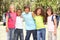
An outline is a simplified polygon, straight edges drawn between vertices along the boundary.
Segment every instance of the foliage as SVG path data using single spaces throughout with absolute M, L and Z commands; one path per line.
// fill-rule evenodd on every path
M 10 4 L 14 4 L 17 10 L 19 8 L 23 10 L 24 10 L 24 6 L 27 6 L 25 5 L 30 6 L 32 12 L 33 10 L 34 12 L 35 8 L 42 6 L 45 8 L 48 6 L 52 6 L 52 7 L 54 11 L 54 12 L 58 11 L 58 10 L 60 6 L 60 0 L 0 0 L 0 16 L 2 16 L 3 12 L 7 10 L 8 10 Z M 58 3 L 57 4 L 57 2 L 58 2 Z

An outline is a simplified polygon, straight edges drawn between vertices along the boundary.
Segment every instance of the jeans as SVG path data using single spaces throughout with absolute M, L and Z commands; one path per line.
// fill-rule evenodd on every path
M 35 30 L 28 30 L 27 29 L 26 34 L 25 40 L 30 40 L 30 36 L 32 32 L 33 35 L 33 40 L 37 40 L 37 31 Z
M 44 27 L 43 29 L 41 29 L 37 30 L 37 40 L 45 40 L 46 31 Z
M 8 40 L 14 40 L 14 30 L 16 29 L 13 29 L 9 28 L 8 34 L 8 38 L 7 36 Z
M 20 40 L 24 40 L 23 31 L 23 29 L 15 29 L 14 35 L 15 33 L 14 40 L 18 40 L 18 39 L 20 36 Z

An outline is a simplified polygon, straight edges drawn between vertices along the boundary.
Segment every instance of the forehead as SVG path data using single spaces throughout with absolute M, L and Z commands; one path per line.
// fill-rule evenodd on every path
M 51 11 L 50 7 L 48 10 L 47 8 L 47 11 Z
M 37 9 L 40 10 L 42 9 Z
M 41 9 L 37 9 L 37 11 L 41 11 Z
M 20 11 L 22 10 L 18 10 L 16 11 Z

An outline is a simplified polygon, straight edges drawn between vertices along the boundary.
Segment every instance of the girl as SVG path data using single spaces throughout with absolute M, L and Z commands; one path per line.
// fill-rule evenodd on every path
M 33 16 L 36 23 L 37 35 L 37 40 L 42 40 L 40 39 L 45 40 L 45 36 L 46 30 L 44 24 L 44 12 L 42 7 L 40 8 L 38 8 L 34 11 Z M 35 14 L 34 15 L 34 13 L 35 13 Z
M 53 9 L 50 7 L 47 8 L 47 10 L 46 10 L 46 16 L 47 16 L 47 26 L 48 26 L 48 40 L 56 40 L 56 32 L 57 30 L 56 29 L 57 27 L 56 26 L 57 26 L 57 21 L 56 21 L 56 17 L 53 15 Z M 53 20 L 52 20 L 52 17 L 53 17 Z M 54 20 L 54 21 L 53 21 Z
M 15 27 L 16 25 L 15 29 L 15 33 L 14 31 L 15 35 L 15 40 L 19 40 L 18 39 L 20 36 L 20 40 L 24 40 L 23 31 L 23 19 L 21 15 L 22 12 L 21 9 L 18 9 L 17 12 L 16 22 Z
M 14 33 L 15 27 L 16 15 L 15 8 L 13 4 L 11 4 L 9 8 L 9 10 L 7 14 L 6 15 L 6 30 L 8 33 L 8 40 L 13 40 L 14 38 Z

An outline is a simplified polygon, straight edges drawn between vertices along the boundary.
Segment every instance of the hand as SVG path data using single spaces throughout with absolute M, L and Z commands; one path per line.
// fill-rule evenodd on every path
M 6 32 L 10 31 L 9 30 L 6 26 Z
M 57 33 L 57 30 L 54 30 L 54 34 L 56 37 Z

